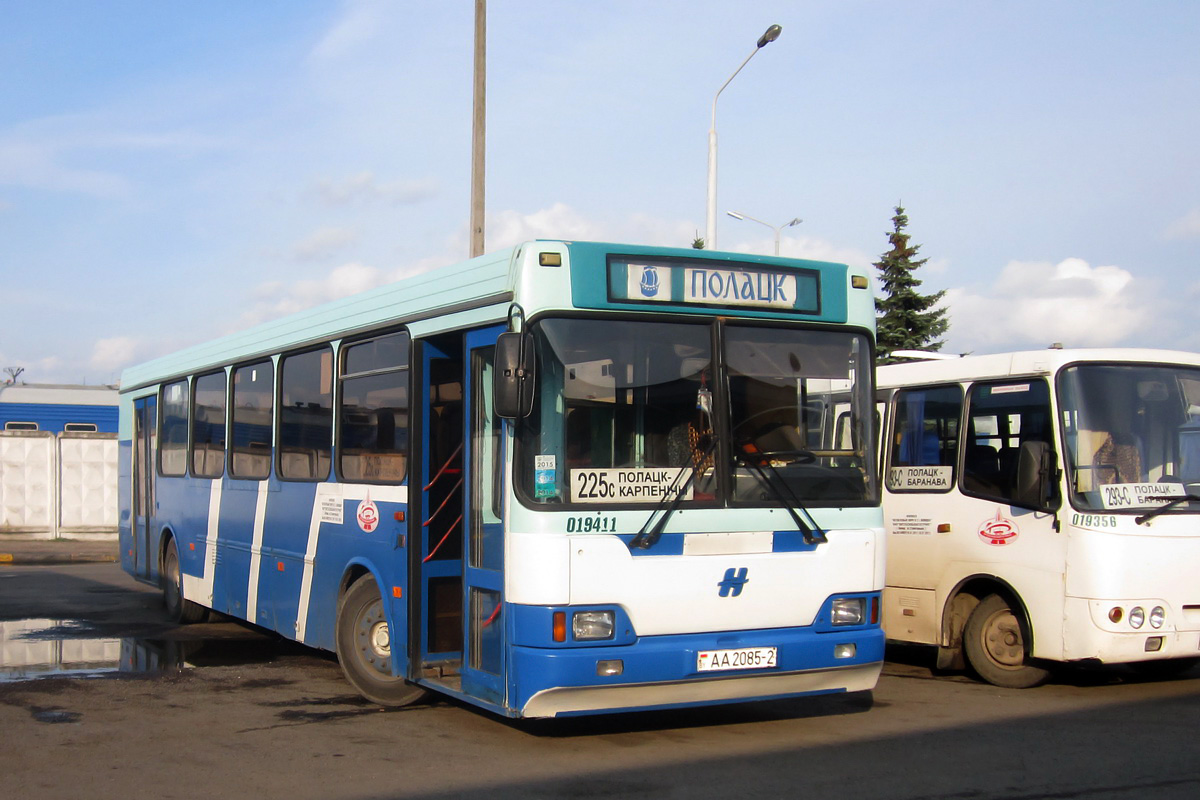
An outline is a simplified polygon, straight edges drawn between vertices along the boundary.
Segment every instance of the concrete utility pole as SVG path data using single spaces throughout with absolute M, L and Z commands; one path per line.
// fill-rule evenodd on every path
M 470 257 L 476 257 L 484 253 L 485 115 L 486 27 L 486 0 L 475 0 L 475 11 L 474 74 L 470 225 Z

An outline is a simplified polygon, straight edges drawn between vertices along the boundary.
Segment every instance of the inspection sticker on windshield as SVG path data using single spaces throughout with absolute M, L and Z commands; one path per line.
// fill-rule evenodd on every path
M 1164 505 L 1176 497 L 1181 497 L 1186 494 L 1183 484 L 1159 483 L 1127 483 L 1127 484 L 1100 485 L 1102 507 L 1106 509 L 1142 508 Z
M 675 492 L 686 483 L 687 487 L 680 499 L 689 501 L 692 497 L 692 491 L 689 468 L 623 468 L 619 469 L 574 469 L 570 471 L 571 499 L 575 502 L 602 503 L 634 503 L 657 502 L 669 493 L 672 500 Z
M 760 647 L 719 650 L 697 651 L 697 672 L 714 671 L 775 668 L 777 664 L 777 647 Z

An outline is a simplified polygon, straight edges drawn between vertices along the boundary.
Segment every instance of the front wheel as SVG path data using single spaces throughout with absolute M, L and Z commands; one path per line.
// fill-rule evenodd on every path
M 967 661 L 978 676 L 989 683 L 1006 688 L 1029 688 L 1040 685 L 1049 678 L 1049 671 L 1030 663 L 1024 625 L 1019 610 L 1013 608 L 1005 598 L 996 593 L 983 599 L 970 614 L 965 627 L 963 641 Z
M 392 673 L 392 638 L 377 585 L 372 575 L 366 575 L 355 582 L 343 596 L 339 603 L 336 627 L 336 642 L 338 659 L 349 682 L 368 700 L 386 706 L 404 706 L 422 699 L 427 691 Z

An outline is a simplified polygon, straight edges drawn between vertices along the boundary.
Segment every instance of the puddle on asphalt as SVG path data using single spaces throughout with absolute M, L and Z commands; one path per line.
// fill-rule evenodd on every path
M 136 637 L 103 638 L 88 636 L 88 625 L 74 620 L 28 619 L 13 621 L 0 621 L 0 683 L 26 681 L 49 677 L 100 677 L 118 674 L 153 675 L 174 674 L 191 667 L 226 666 L 268 662 L 285 650 L 287 644 L 267 639 L 194 640 L 180 641 Z

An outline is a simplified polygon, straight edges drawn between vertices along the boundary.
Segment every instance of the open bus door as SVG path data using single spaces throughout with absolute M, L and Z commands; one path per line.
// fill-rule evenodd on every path
M 505 699 L 504 684 L 505 643 L 503 609 L 503 528 L 500 514 L 501 428 L 495 413 L 493 386 L 495 342 L 503 326 L 467 333 L 465 344 L 469 374 L 465 406 L 468 438 L 466 472 L 464 520 L 466 524 L 466 559 L 464 564 L 465 658 L 463 669 L 463 689 L 467 694 L 502 705 Z
M 151 578 L 157 566 L 150 554 L 150 538 L 155 506 L 155 445 L 157 413 L 157 398 L 152 395 L 134 401 L 133 429 L 131 461 L 132 473 L 132 517 L 130 521 L 133 554 L 134 574 L 139 577 Z
M 419 624 L 414 626 L 419 657 L 414 677 L 499 707 L 504 705 L 503 535 L 499 513 L 500 425 L 494 414 L 492 377 L 495 342 L 504 326 L 494 326 L 486 329 L 436 336 L 422 341 L 419 349 L 422 374 L 422 458 L 420 530 L 417 573 Z

